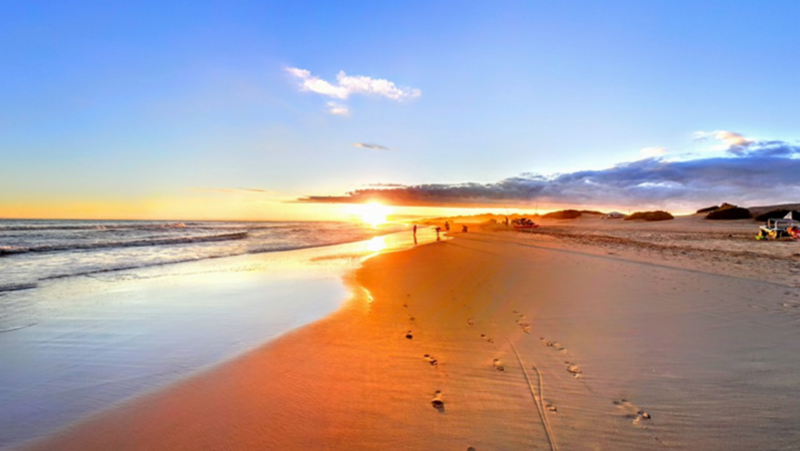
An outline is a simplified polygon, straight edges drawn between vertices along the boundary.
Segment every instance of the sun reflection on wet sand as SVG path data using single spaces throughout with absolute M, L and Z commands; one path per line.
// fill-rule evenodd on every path
M 368 251 L 375 253 L 379 252 L 387 248 L 386 237 L 384 236 L 378 236 L 373 238 L 366 242 L 366 247 Z

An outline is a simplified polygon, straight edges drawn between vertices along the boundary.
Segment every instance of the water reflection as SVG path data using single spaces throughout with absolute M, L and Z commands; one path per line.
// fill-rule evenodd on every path
M 378 236 L 373 238 L 366 242 L 366 246 L 367 250 L 374 253 L 379 252 L 387 248 L 386 237 L 384 236 Z

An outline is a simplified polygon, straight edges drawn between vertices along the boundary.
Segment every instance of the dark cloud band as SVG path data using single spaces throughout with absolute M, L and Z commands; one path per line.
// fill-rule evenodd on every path
M 516 204 L 521 205 L 537 203 L 583 205 L 619 205 L 669 207 L 692 206 L 726 200 L 745 204 L 795 202 L 800 195 L 800 146 L 781 141 L 761 141 L 751 143 L 744 147 L 731 146 L 728 152 L 731 157 L 710 158 L 685 161 L 670 161 L 654 158 L 621 164 L 607 170 L 581 171 L 547 177 L 535 174 L 524 174 L 493 183 L 427 184 L 379 189 L 373 188 L 359 189 L 340 196 L 310 196 L 297 200 L 301 202 L 328 203 L 359 203 L 377 201 L 400 206 L 450 206 L 457 205 L 484 206 Z

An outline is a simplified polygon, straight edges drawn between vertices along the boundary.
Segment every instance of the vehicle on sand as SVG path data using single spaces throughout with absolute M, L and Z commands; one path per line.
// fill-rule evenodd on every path
M 758 235 L 756 235 L 756 240 L 793 240 L 800 239 L 800 222 L 795 221 L 792 219 L 783 218 L 781 219 L 768 219 L 766 225 L 760 226 Z
M 531 231 L 535 228 L 539 228 L 539 225 L 534 223 L 532 220 L 525 218 L 520 218 L 512 221 L 512 224 L 515 230 L 522 231 Z

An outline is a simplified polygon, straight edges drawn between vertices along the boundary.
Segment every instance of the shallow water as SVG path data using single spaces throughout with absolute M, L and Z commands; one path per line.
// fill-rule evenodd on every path
M 358 241 L 398 230 L 398 225 L 387 225 L 377 228 L 355 223 L 329 222 L 224 222 L 208 221 L 194 222 L 140 221 L 13 220 L 0 220 L 0 293 L 22 289 L 35 289 L 38 284 L 52 279 L 158 265 L 246 254 L 270 252 Z M 4 330 L 4 315 L 0 310 L 0 330 Z
M 338 308 L 349 297 L 341 276 L 372 254 L 412 246 L 411 234 L 406 232 L 354 243 L 290 251 L 232 257 L 120 271 L 48 281 L 33 290 L 6 292 L 0 299 L 4 310 L 18 308 L 26 319 L 19 327 L 0 334 L 0 406 L 0 448 L 4 449 L 13 444 L 34 439 L 133 396 L 148 392 L 231 358 L 299 326 L 320 319 Z M 420 230 L 420 243 L 436 239 L 430 231 Z

